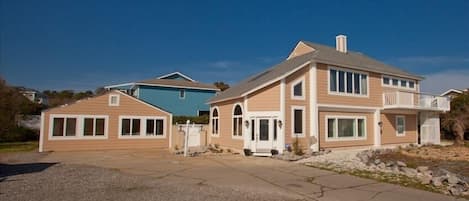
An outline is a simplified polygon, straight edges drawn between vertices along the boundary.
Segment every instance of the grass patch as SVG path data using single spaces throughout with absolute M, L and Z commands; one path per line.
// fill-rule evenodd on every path
M 27 142 L 16 142 L 0 143 L 0 153 L 15 152 L 27 152 L 35 150 L 39 149 L 38 148 L 38 141 L 31 141 Z

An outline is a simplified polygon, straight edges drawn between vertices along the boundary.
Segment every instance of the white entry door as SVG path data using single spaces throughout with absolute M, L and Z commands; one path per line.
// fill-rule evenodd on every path
M 273 148 L 273 144 L 277 137 L 277 119 L 272 117 L 257 117 L 251 119 L 251 140 L 254 145 L 254 152 L 270 152 Z

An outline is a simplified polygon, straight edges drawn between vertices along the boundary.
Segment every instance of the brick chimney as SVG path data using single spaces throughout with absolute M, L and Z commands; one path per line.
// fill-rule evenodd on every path
M 347 53 L 347 37 L 344 35 L 339 35 L 337 36 L 336 37 L 336 50 L 343 53 Z

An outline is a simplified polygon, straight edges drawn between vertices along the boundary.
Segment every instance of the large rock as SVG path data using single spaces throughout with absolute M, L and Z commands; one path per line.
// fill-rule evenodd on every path
M 459 183 L 462 182 L 455 174 L 448 173 L 447 175 L 447 179 L 449 184 L 454 185 Z
M 381 160 L 379 159 L 375 159 L 374 162 L 375 165 L 377 165 L 381 163 Z
M 443 185 L 443 183 L 447 178 L 444 176 L 441 176 L 437 177 L 433 177 L 432 179 L 432 183 L 434 186 L 439 187 Z
M 421 184 L 426 185 L 430 184 L 432 180 L 432 176 L 430 175 L 422 175 L 424 176 L 420 177 Z
M 396 161 L 396 164 L 400 167 L 407 167 L 407 164 L 401 161 Z
M 458 196 L 462 194 L 465 190 L 463 186 L 461 185 L 453 185 L 455 186 L 450 186 L 449 185 L 448 190 L 451 194 L 451 195 Z
M 418 173 L 416 169 L 406 167 L 402 167 L 401 169 L 404 174 L 409 177 L 415 177 L 417 174 Z
M 417 171 L 423 173 L 429 170 L 429 167 L 427 166 L 418 166 L 416 169 Z
M 386 164 L 382 162 L 378 164 L 377 167 L 382 170 L 384 170 L 386 168 Z

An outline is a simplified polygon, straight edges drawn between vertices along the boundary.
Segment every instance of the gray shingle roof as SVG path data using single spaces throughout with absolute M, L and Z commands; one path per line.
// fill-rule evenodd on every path
M 206 84 L 198 82 L 193 82 L 184 80 L 164 79 L 150 79 L 148 80 L 144 80 L 136 82 L 136 84 L 147 85 L 152 85 L 165 86 L 172 87 L 191 88 L 203 89 L 212 90 L 220 90 L 215 86 L 210 84 Z
M 349 51 L 346 53 L 338 52 L 335 48 L 305 41 L 300 41 L 316 50 L 315 51 L 299 56 L 288 59 L 262 72 L 248 78 L 242 81 L 238 84 L 221 93 L 209 100 L 209 102 L 219 102 L 224 100 L 228 100 L 241 97 L 245 93 L 250 91 L 271 81 L 283 76 L 287 73 L 295 69 L 308 61 L 313 61 L 322 63 L 347 67 L 359 70 L 368 71 L 392 75 L 413 79 L 422 80 L 424 77 L 417 76 L 397 68 L 383 63 L 373 59 L 361 53 Z

